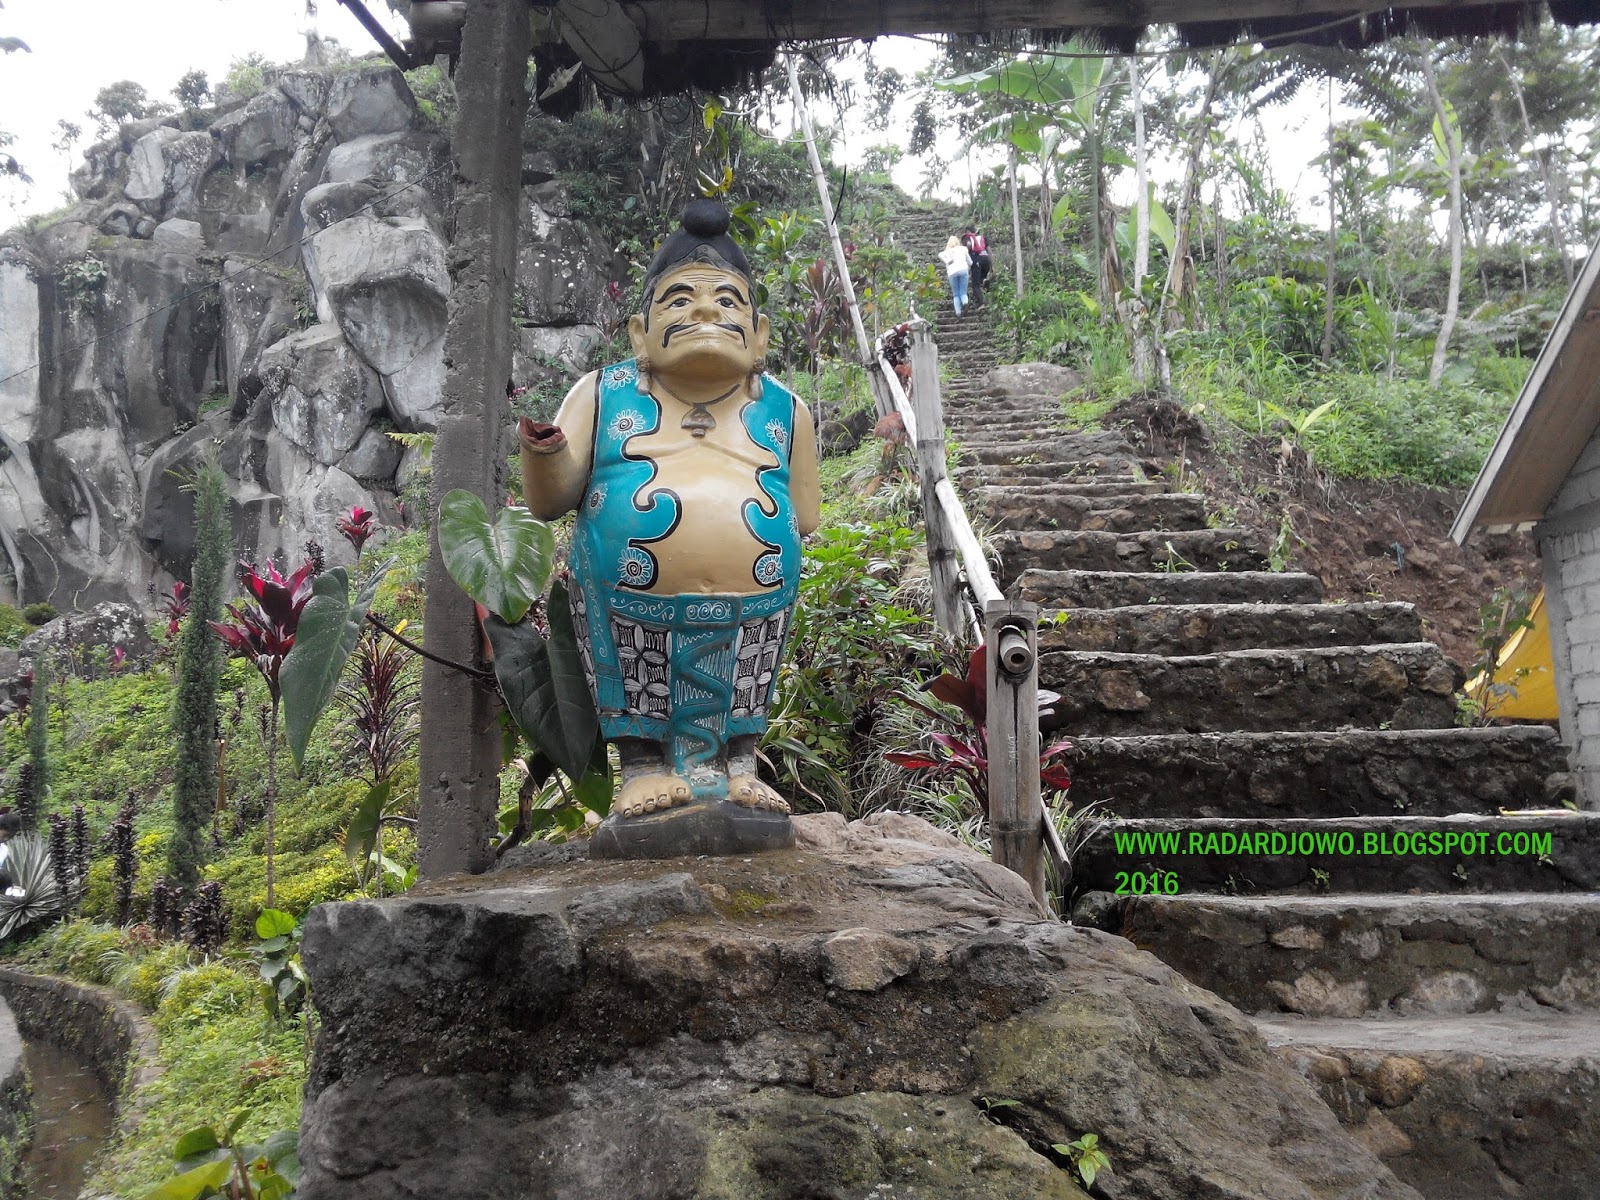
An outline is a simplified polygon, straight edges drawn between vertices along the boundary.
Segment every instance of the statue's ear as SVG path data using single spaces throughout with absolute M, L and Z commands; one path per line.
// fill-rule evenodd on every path
M 771 328 L 769 319 L 763 314 L 758 314 L 754 325 L 754 336 L 752 344 L 753 358 L 758 362 L 765 358 L 769 344 Z
M 635 314 L 629 318 L 628 325 L 629 338 L 635 358 L 649 358 L 649 348 L 645 341 L 645 326 L 643 317 L 639 314 Z

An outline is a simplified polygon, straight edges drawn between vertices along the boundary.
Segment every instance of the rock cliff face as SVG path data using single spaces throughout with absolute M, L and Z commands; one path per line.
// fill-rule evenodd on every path
M 1058 1146 L 1093 1131 L 1113 1163 L 1091 1195 L 1116 1200 L 1416 1200 L 1280 1060 L 1237 1011 L 1118 937 L 1046 920 L 1019 879 L 915 818 L 886 813 L 850 826 L 836 815 L 797 818 L 799 849 L 739 859 L 684 859 L 651 863 L 545 862 L 484 877 L 426 883 L 399 899 L 320 905 L 307 920 L 303 952 L 322 1022 L 300 1141 L 305 1199 L 531 1200 L 852 1200 L 896 1196 L 943 1200 L 1085 1197 Z
M 192 506 L 178 476 L 214 452 L 229 478 L 237 546 L 245 553 L 298 556 L 308 537 L 321 542 L 334 563 L 350 553 L 333 526 L 338 513 L 359 502 L 398 522 L 394 496 L 417 458 L 385 433 L 432 431 L 440 395 L 450 275 L 447 248 L 452 175 L 446 131 L 423 120 L 401 74 L 388 66 L 358 65 L 338 70 L 289 70 L 256 96 L 213 110 L 133 123 L 88 151 L 72 182 L 79 201 L 61 220 L 0 238 L 0 601 L 82 607 L 107 599 L 145 603 L 147 585 L 185 576 L 192 551 Z M 550 369 L 581 370 L 600 343 L 614 256 L 591 228 L 571 218 L 552 161 L 533 155 L 525 164 L 524 251 L 514 268 L 525 298 L 517 379 Z

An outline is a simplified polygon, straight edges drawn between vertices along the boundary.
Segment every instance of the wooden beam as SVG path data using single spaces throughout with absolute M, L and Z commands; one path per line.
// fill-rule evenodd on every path
M 937 348 L 925 324 L 911 331 L 911 356 L 912 380 L 910 401 L 917 420 L 907 428 L 918 470 L 923 507 L 935 623 L 955 640 L 965 634 L 958 554 L 943 505 L 936 500 L 938 482 L 947 477 L 945 431 L 942 414 Z
M 1020 874 L 1042 906 L 1050 907 L 1046 890 L 1044 817 L 1039 774 L 1040 734 L 1038 717 L 1037 606 L 1027 602 L 1001 599 L 988 602 L 984 611 L 988 710 L 987 733 L 989 785 L 989 816 L 992 860 Z
M 513 279 L 518 251 L 518 225 L 523 125 L 527 107 L 527 26 L 523 0 L 472 0 L 467 14 L 456 81 L 458 112 L 452 143 L 455 165 L 454 232 L 450 248 L 452 287 L 444 349 L 446 374 L 432 464 L 437 496 L 461 487 L 482 497 L 494 512 L 504 491 L 506 406 L 505 389 L 511 370 Z M 418 837 L 422 875 L 485 871 L 493 862 L 490 843 L 498 807 L 501 746 L 498 697 L 465 675 L 428 661 L 423 668 Z M 447 573 L 439 550 L 435 515 L 430 513 L 430 556 L 426 575 L 425 648 L 455 662 L 477 664 L 480 654 L 473 604 Z
M 749 0 L 645 0 L 621 5 L 647 41 L 658 43 L 720 39 L 761 41 L 875 37 L 896 34 L 983 33 L 1018 29 L 1094 26 L 1127 28 L 1198 21 L 1247 20 L 1268 17 L 1304 17 L 1307 29 L 1344 15 L 1370 11 L 1373 5 L 1325 0 L 1225 0 L 1201 4 L 1190 0 L 1147 0 L 1135 5 L 1122 0 L 970 0 L 964 4 L 943 0 L 878 0 L 877 4 L 850 0 L 794 0 L 782 20 L 770 20 L 763 4 Z M 536 40 L 556 40 L 550 8 L 533 8 L 531 20 Z M 1455 0 L 1407 0 L 1403 7 L 1420 9 L 1474 7 Z

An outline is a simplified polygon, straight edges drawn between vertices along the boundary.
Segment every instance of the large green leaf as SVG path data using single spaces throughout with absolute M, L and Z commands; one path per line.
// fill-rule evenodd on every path
M 377 845 L 378 835 L 385 807 L 393 791 L 393 781 L 385 780 L 372 786 L 359 805 L 346 832 L 344 850 L 346 856 L 354 866 L 364 886 L 371 867 L 372 854 Z
M 547 642 L 529 623 L 509 624 L 492 614 L 483 622 L 495 654 L 494 671 L 511 717 L 533 746 L 540 750 L 574 781 L 584 776 L 599 735 L 597 715 L 576 642 L 566 588 L 560 582 L 552 589 L 549 608 L 550 637 Z
M 233 1166 L 231 1159 L 223 1158 L 192 1170 L 167 1181 L 143 1196 L 141 1200 L 197 1200 L 209 1192 L 221 1190 L 230 1177 Z
M 263 940 L 292 935 L 297 924 L 293 915 L 282 910 L 272 909 L 263 909 L 258 916 L 255 925 L 256 932 L 259 938 Z
M 519 622 L 545 587 L 554 554 L 554 537 L 549 527 L 521 507 L 504 508 L 492 524 L 482 500 L 468 491 L 457 489 L 444 496 L 439 513 L 439 542 L 444 562 L 453 579 L 476 601 L 511 626 Z
M 317 721 L 330 704 L 342 672 L 361 635 L 372 600 L 389 567 L 387 563 L 376 570 L 352 603 L 347 572 L 340 566 L 325 571 L 313 581 L 312 594 L 303 611 L 294 643 L 280 670 L 286 738 L 297 767 L 303 765 L 304 754 Z

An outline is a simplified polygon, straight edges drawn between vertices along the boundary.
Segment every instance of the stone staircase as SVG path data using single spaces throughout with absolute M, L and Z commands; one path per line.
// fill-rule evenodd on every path
M 1418 613 L 1406 603 L 1327 604 L 1314 576 L 1272 570 L 1252 530 L 1210 527 L 1203 498 L 1169 489 L 1119 432 L 1062 433 L 1057 368 L 995 366 L 994 342 L 980 313 L 955 320 L 947 304 L 936 318 L 947 424 L 968 465 L 955 472 L 976 521 L 993 526 L 1002 584 L 1046 608 L 1040 636 L 1041 685 L 1062 695 L 1045 728 L 1075 738 L 1074 807 L 1097 803 L 1111 819 L 1090 834 L 1074 858 L 1075 918 L 1123 934 L 1250 1014 L 1267 1041 L 1306 1075 L 1346 1125 L 1429 1200 L 1589 1200 L 1600 1195 L 1600 904 L 1600 815 L 1563 811 L 1566 754 L 1549 728 L 1453 728 L 1459 670 L 1424 638 Z

